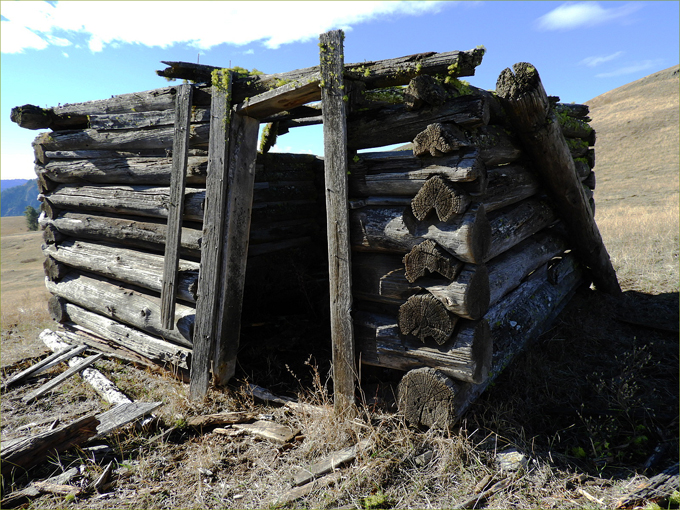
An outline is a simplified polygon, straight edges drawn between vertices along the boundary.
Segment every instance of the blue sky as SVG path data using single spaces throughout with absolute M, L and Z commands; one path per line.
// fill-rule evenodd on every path
M 475 76 L 466 79 L 473 85 L 493 90 L 500 71 L 518 61 L 530 62 L 538 69 L 548 94 L 560 96 L 563 101 L 581 103 L 617 87 L 679 63 L 679 2 L 510 2 L 434 2 L 302 1 L 209 2 L 1 1 L 0 46 L 1 171 L 2 179 L 34 178 L 31 142 L 40 132 L 21 129 L 9 120 L 12 106 L 32 104 L 44 107 L 107 98 L 113 95 L 163 87 L 169 84 L 153 72 L 163 67 L 160 60 L 180 60 L 224 67 L 237 66 L 272 73 L 318 65 L 318 34 L 337 27 L 345 30 L 345 61 L 349 63 L 397 57 L 427 51 L 467 50 L 483 44 L 488 50 Z M 318 127 L 296 129 L 278 139 L 277 151 L 322 153 L 322 135 Z

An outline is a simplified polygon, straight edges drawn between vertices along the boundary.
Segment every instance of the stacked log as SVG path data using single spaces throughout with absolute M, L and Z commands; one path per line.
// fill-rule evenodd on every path
M 53 295 L 48 306 L 54 319 L 68 327 L 96 334 L 109 344 L 131 350 L 152 361 L 182 369 L 189 369 L 201 255 L 208 161 L 207 150 L 210 113 L 209 89 L 196 86 L 190 126 L 188 159 L 173 329 L 168 329 L 159 322 L 172 166 L 174 107 L 173 87 L 134 95 L 117 96 L 107 100 L 76 104 L 49 110 L 48 116 L 24 105 L 12 115 L 25 124 L 36 118 L 47 118 L 53 131 L 40 134 L 33 143 L 43 206 L 40 222 L 44 232 L 46 286 Z M 322 173 L 323 161 L 315 156 L 290 154 L 260 154 L 257 158 L 251 231 L 248 255 L 255 265 L 267 265 L 268 256 L 299 246 L 309 246 L 323 226 L 319 224 L 317 180 Z
M 571 257 L 563 260 L 570 247 L 550 199 L 545 194 L 496 96 L 456 80 L 420 75 L 402 90 L 391 90 L 392 104 L 372 108 L 368 100 L 350 116 L 350 149 L 371 148 L 397 142 L 412 142 L 399 151 L 355 153 L 349 176 L 355 331 L 362 363 L 416 373 L 421 369 L 435 372 L 455 386 L 483 387 L 517 346 L 508 342 L 507 323 L 516 331 L 536 330 L 553 316 L 584 277 Z M 570 147 L 578 175 L 584 186 L 594 186 L 594 130 L 588 125 L 587 106 L 559 104 L 553 97 L 553 105 Z M 529 300 L 541 293 L 550 294 L 545 303 L 523 314 L 513 303 Z M 405 395 L 402 410 L 414 405 Z M 460 405 L 450 417 L 457 420 L 461 413 Z

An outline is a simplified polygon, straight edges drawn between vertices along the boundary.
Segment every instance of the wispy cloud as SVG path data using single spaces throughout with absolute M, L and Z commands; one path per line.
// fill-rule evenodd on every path
M 617 52 L 606 56 L 594 56 L 588 57 L 582 60 L 579 64 L 588 66 L 589 67 L 595 67 L 601 64 L 614 60 L 624 54 L 623 50 Z
M 394 16 L 410 16 L 435 13 L 441 9 L 443 2 L 433 1 L 328 1 L 323 3 L 323 8 L 310 8 L 310 1 L 273 1 L 253 3 L 246 1 L 215 2 L 207 1 L 177 2 L 173 2 L 172 8 L 160 8 L 158 1 L 140 1 L 131 2 L 105 1 L 91 2 L 2 2 L 2 32 L 1 47 L 3 53 L 19 53 L 29 49 L 41 50 L 51 45 L 64 45 L 68 38 L 86 35 L 90 51 L 97 52 L 116 42 L 138 44 L 165 48 L 177 43 L 189 44 L 200 49 L 207 49 L 223 43 L 239 45 L 260 41 L 267 47 L 276 48 L 284 44 L 315 39 L 320 33 L 336 28 L 351 30 L 352 26 L 380 18 Z M 252 19 L 254 8 L 258 11 L 256 23 L 229 23 L 224 20 Z
M 657 59 L 653 60 L 647 60 L 632 63 L 626 66 L 610 72 L 601 73 L 594 75 L 598 78 L 607 78 L 620 76 L 637 73 L 643 71 L 653 69 L 662 65 L 664 61 L 661 59 Z
M 561 5 L 538 19 L 537 22 L 538 29 L 547 31 L 554 30 L 569 30 L 584 27 L 591 27 L 618 19 L 624 19 L 634 12 L 642 8 L 642 3 L 638 2 L 629 3 L 619 7 L 604 7 L 597 2 L 568 2 Z

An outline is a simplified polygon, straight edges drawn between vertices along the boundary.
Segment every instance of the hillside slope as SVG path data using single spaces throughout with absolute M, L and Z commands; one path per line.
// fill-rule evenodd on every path
M 37 180 L 31 180 L 22 185 L 13 187 L 3 190 L 0 196 L 0 216 L 22 216 L 27 206 L 31 206 L 37 209 L 40 209 L 40 203 L 36 198 L 39 193 L 37 185 Z
M 607 207 L 607 202 L 625 199 L 629 204 L 650 206 L 665 201 L 672 195 L 678 196 L 679 136 L 679 65 L 677 65 L 605 93 L 586 102 L 590 107 L 591 124 L 597 132 L 595 172 L 598 180 L 595 199 L 598 206 Z

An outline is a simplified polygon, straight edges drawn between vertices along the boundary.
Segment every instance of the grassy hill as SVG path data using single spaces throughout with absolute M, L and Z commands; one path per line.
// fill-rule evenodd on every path
M 36 198 L 39 193 L 37 185 L 37 180 L 30 180 L 19 186 L 11 187 L 2 191 L 0 197 L 0 216 L 4 217 L 9 216 L 18 216 L 23 215 L 27 206 L 31 206 L 37 209 L 40 209 L 40 203 Z

